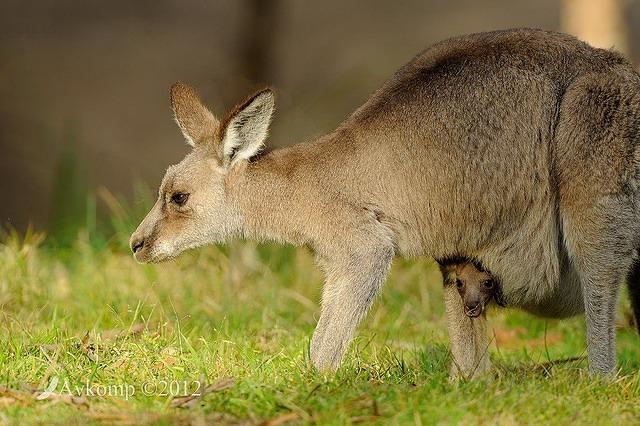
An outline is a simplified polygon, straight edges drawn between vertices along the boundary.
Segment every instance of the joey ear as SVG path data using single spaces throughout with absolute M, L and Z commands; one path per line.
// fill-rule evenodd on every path
M 239 161 L 249 159 L 260 151 L 266 139 L 270 123 L 275 107 L 275 95 L 271 89 L 263 89 L 252 96 L 243 103 L 235 107 L 228 115 L 219 128 L 219 137 L 220 143 L 219 154 L 223 164 L 227 167 Z
M 175 120 L 182 132 L 187 142 L 193 147 L 213 141 L 219 122 L 215 117 L 202 102 L 194 88 L 181 82 L 177 82 L 170 88 L 170 100 Z
M 444 277 L 446 278 L 448 274 L 453 273 L 455 270 L 455 266 L 451 264 L 439 264 L 440 269 L 443 276 Z
M 455 280 L 457 275 L 455 271 L 455 267 L 452 265 L 440 265 L 440 267 L 443 278 L 444 284 L 449 283 Z

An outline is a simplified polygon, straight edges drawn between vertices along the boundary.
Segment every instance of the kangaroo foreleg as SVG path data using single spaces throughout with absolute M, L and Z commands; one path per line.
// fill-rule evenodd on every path
M 390 267 L 393 256 L 393 248 L 389 246 L 381 246 L 374 249 L 364 250 L 333 262 L 325 263 L 326 280 L 323 291 L 321 315 L 311 343 L 311 359 L 315 367 L 321 370 L 334 370 L 338 367 L 356 328 L 369 309 L 382 286 Z

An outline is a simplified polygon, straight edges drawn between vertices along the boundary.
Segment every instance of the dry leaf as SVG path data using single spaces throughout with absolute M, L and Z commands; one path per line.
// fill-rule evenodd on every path
M 98 357 L 96 352 L 96 348 L 94 344 L 89 342 L 89 332 L 87 332 L 80 342 L 79 348 L 90 360 L 97 363 L 98 361 Z
M 169 346 L 165 348 L 160 352 L 162 365 L 159 367 L 165 366 L 169 366 L 173 365 L 177 363 L 179 359 L 180 352 L 177 348 Z
M 61 344 L 46 344 L 42 345 L 39 345 L 40 348 L 47 352 L 54 352 L 63 347 L 63 345 Z
M 89 404 L 88 400 L 83 396 L 78 396 L 67 394 L 53 393 L 49 393 L 47 397 L 43 401 L 51 402 L 56 403 L 63 403 L 78 406 L 84 408 L 88 408 Z
M 25 405 L 38 401 L 38 396 L 43 395 L 43 392 L 39 391 L 30 392 L 11 389 L 0 385 L 0 407 L 5 407 L 16 404 Z M 85 397 L 72 395 L 47 392 L 47 396 L 39 401 L 54 403 L 63 403 L 78 406 L 85 408 L 89 406 L 88 401 Z
M 178 408 L 190 408 L 197 404 L 206 394 L 223 391 L 234 386 L 236 382 L 235 378 L 230 377 L 222 379 L 217 382 L 204 387 L 194 394 L 176 397 L 171 402 L 171 407 Z
M 25 405 L 32 400 L 32 395 L 28 392 L 20 391 L 7 388 L 8 387 L 0 386 L 0 407 L 7 407 L 18 404 L 21 405 Z
M 103 340 L 108 341 L 116 340 L 123 337 L 135 337 L 139 336 L 148 328 L 148 324 L 144 323 L 136 323 L 128 328 L 122 329 L 113 329 L 105 330 L 100 333 Z

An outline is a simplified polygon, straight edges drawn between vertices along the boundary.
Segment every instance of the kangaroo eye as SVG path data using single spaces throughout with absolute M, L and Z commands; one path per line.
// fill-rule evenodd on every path
M 456 279 L 456 287 L 460 289 L 464 286 L 463 282 L 459 279 Z
M 185 204 L 188 199 L 189 195 L 188 193 L 173 193 L 171 197 L 171 202 L 179 206 L 181 206 Z
M 484 283 L 483 283 L 486 288 L 489 289 L 493 288 L 494 284 L 495 283 L 491 280 L 487 280 L 489 281 L 484 281 Z

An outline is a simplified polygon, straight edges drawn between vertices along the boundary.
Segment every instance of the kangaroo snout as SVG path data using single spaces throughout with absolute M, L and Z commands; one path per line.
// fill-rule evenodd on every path
M 132 234 L 129 241 L 129 246 L 133 254 L 135 260 L 140 263 L 145 263 L 152 262 L 154 257 L 153 255 L 156 237 L 153 231 L 156 220 L 153 209 L 147 217 Z
M 149 246 L 144 243 L 148 240 L 142 234 L 136 231 L 132 235 L 129 242 L 129 246 L 133 254 L 134 258 L 137 262 L 144 263 L 148 262 L 148 256 Z
M 136 237 L 137 236 L 132 236 L 130 243 L 130 247 L 134 255 L 141 249 L 143 248 L 144 244 L 144 238 Z
M 465 313 L 468 317 L 473 318 L 475 318 L 481 315 L 483 311 L 483 307 L 481 302 L 477 302 L 469 303 L 465 304 Z

